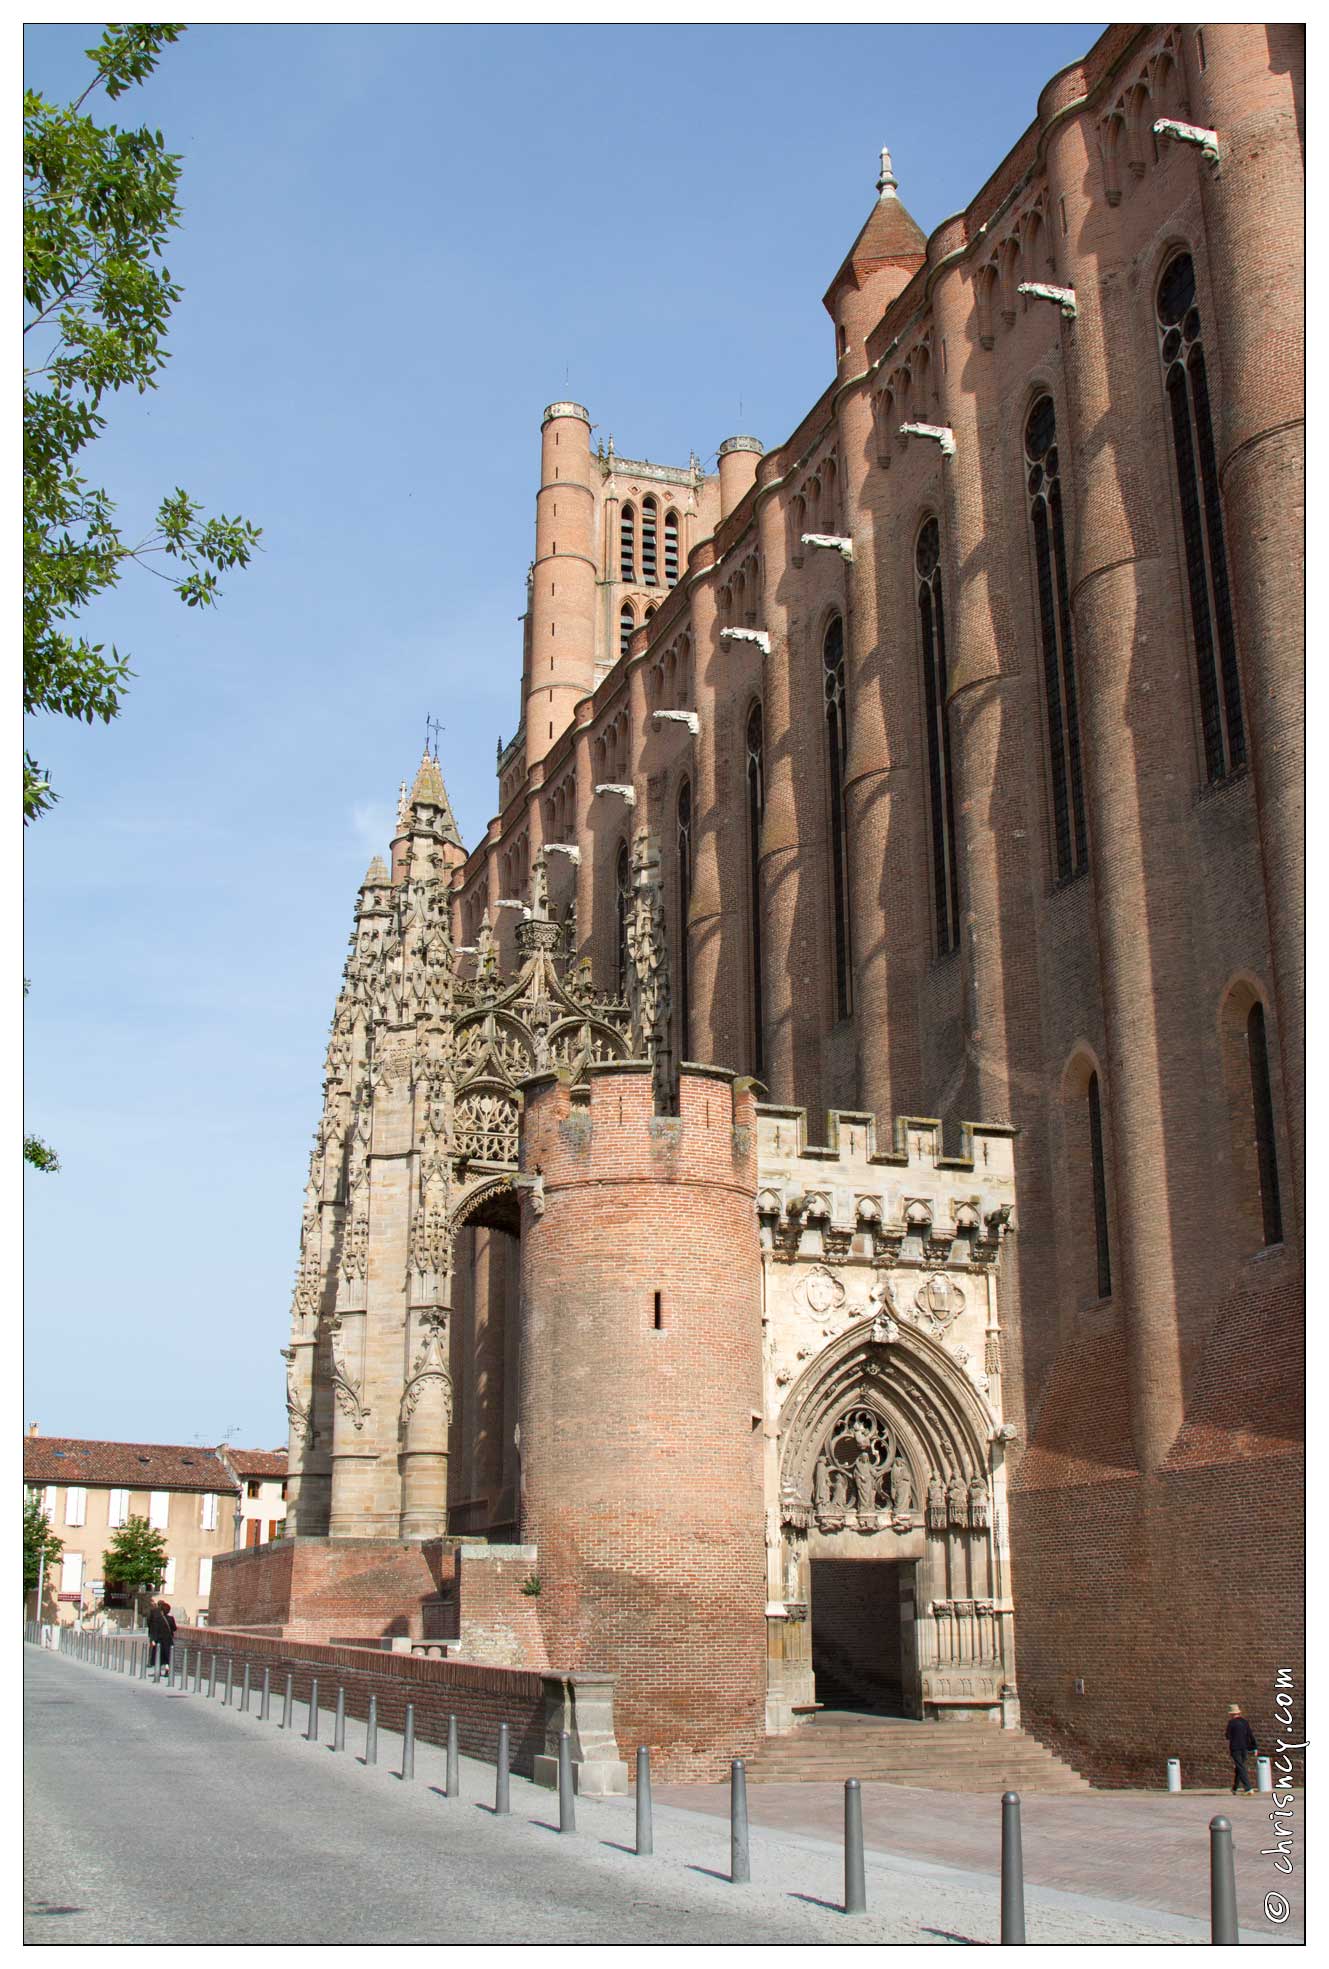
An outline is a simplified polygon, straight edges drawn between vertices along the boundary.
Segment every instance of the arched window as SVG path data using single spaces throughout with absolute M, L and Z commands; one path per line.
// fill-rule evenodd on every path
M 1229 1216 L 1244 1255 L 1284 1240 L 1265 1009 L 1253 985 L 1244 981 L 1235 985 L 1223 1004 L 1220 1021 L 1223 1073 L 1229 1118 L 1232 1189 Z
M 1217 782 L 1244 763 L 1246 754 L 1234 629 L 1212 425 L 1193 262 L 1190 254 L 1180 253 L 1166 267 L 1157 291 L 1157 325 L 1172 427 L 1207 780 Z
M 1264 1242 L 1266 1246 L 1282 1242 L 1283 1235 L 1264 1009 L 1258 999 L 1250 1008 L 1246 1025 L 1256 1152 Z
M 642 513 L 642 580 L 645 585 L 652 586 L 657 584 L 656 534 L 657 510 L 655 499 L 647 497 L 643 502 Z
M 631 866 L 627 845 L 625 841 L 619 846 L 615 875 L 616 938 L 616 976 L 617 994 L 620 1000 L 626 1001 L 628 993 L 628 927 L 631 905 Z
M 1090 1168 L 1092 1190 L 1098 1294 L 1100 1298 L 1111 1297 L 1111 1276 L 1106 1175 L 1098 1076 L 1094 1071 L 1088 1078 L 1086 1097 Z
M 677 513 L 671 510 L 666 513 L 664 527 L 665 583 L 671 587 L 677 582 L 679 573 L 679 523 Z
M 764 741 L 762 705 L 757 701 L 751 707 L 746 726 L 746 775 L 751 966 L 751 998 L 753 1029 L 753 1073 L 759 1078 L 764 1070 L 764 1040 L 760 870 L 760 838 L 764 804 Z
M 838 615 L 829 623 L 823 642 L 824 697 L 828 747 L 832 865 L 832 896 L 837 1018 L 848 1017 L 851 1006 L 849 900 L 844 783 L 847 760 L 847 731 L 843 621 Z
M 958 885 L 955 861 L 951 756 L 947 710 L 947 669 L 941 576 L 939 524 L 934 517 L 924 524 L 915 547 L 923 662 L 935 931 L 938 956 L 954 951 L 958 943 Z
M 635 626 L 634 611 L 631 604 L 625 603 L 620 610 L 620 655 L 626 655 Z
M 620 580 L 630 583 L 635 581 L 635 511 L 631 504 L 624 504 L 620 518 Z
M 690 1000 L 689 989 L 689 917 L 692 882 L 692 799 L 690 782 L 684 778 L 679 789 L 676 812 L 676 841 L 678 904 L 677 950 L 678 954 L 678 1058 L 688 1057 Z
M 1028 492 L 1035 553 L 1043 665 L 1055 865 L 1058 880 L 1064 881 L 1084 871 L 1088 864 L 1076 686 L 1054 404 L 1046 394 L 1033 404 L 1025 428 Z

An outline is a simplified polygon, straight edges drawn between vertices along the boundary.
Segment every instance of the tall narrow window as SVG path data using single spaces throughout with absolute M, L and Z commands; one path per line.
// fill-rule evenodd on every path
M 636 532 L 635 511 L 631 504 L 625 504 L 621 510 L 620 523 L 620 580 L 630 583 L 635 581 L 635 538 Z
M 620 611 L 620 655 L 626 655 L 635 626 L 634 612 L 631 604 L 624 604 Z
M 1175 256 L 1164 272 L 1157 292 L 1157 322 L 1171 422 L 1179 495 L 1207 780 L 1215 783 L 1244 763 L 1246 754 L 1234 628 L 1206 370 L 1192 257 L 1185 253 Z
M 643 500 L 642 515 L 642 579 L 645 585 L 654 586 L 657 582 L 656 530 L 657 508 L 653 497 Z
M 86 1488 L 81 1486 L 68 1486 L 66 1492 L 66 1503 L 65 1522 L 68 1527 L 83 1527 L 86 1522 Z
M 678 897 L 678 931 L 677 938 L 679 993 L 678 1054 L 679 1059 L 688 1058 L 690 995 L 689 938 L 688 927 L 692 882 L 692 799 L 690 783 L 686 778 L 680 785 L 676 814 L 676 838 Z
M 1057 877 L 1061 882 L 1084 871 L 1088 862 L 1075 673 L 1054 404 L 1046 394 L 1033 405 L 1025 429 L 1027 484 L 1036 563 L 1052 805 L 1054 852 Z
M 932 852 L 932 881 L 937 954 L 946 955 L 958 945 L 958 885 L 955 861 L 951 756 L 947 707 L 947 669 L 938 521 L 932 517 L 921 530 L 916 547 L 916 568 L 922 644 Z
M 664 530 L 665 584 L 671 587 L 677 583 L 679 571 L 679 523 L 677 514 L 672 509 L 665 515 Z
M 763 988 L 762 961 L 760 867 L 760 839 L 764 802 L 764 744 L 762 707 L 758 701 L 750 710 L 746 731 L 746 770 L 751 971 L 750 978 L 753 1036 L 753 1074 L 760 1078 L 764 1070 Z
M 1106 1181 L 1098 1075 L 1091 1072 L 1087 1086 L 1087 1102 L 1098 1287 L 1099 1298 L 1111 1296 L 1111 1278 Z
M 1266 1245 L 1282 1243 L 1283 1235 L 1265 1021 L 1263 1005 L 1257 1001 L 1251 1007 L 1246 1022 L 1256 1149 L 1264 1239 Z
M 823 643 L 823 675 L 828 747 L 832 868 L 832 902 L 837 1018 L 848 1017 L 851 1007 L 849 902 L 844 783 L 847 758 L 847 734 L 843 621 L 837 615 L 828 626 Z
M 627 935 L 631 903 L 631 870 L 627 844 L 621 843 L 616 864 L 615 889 L 616 921 L 616 981 L 619 1000 L 626 1001 L 628 982 L 628 948 Z

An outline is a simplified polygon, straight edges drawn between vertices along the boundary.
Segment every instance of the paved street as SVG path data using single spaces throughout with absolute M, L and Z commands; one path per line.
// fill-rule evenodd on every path
M 902 1828 L 923 1811 L 938 1833 L 931 1850 L 941 1857 L 956 1799 L 875 1786 L 867 1790 L 873 1840 L 889 1836 L 895 1850 L 869 1853 L 867 1916 L 843 1916 L 839 1826 L 819 1806 L 800 1815 L 753 1787 L 753 1821 L 785 1811 L 785 1827 L 753 1831 L 751 1886 L 728 1883 L 728 1826 L 711 1811 L 675 1802 L 672 1789 L 657 1803 L 654 1857 L 635 1857 L 632 1801 L 577 1802 L 578 1833 L 559 1837 L 555 1796 L 514 1777 L 510 1819 L 492 1816 L 493 1769 L 463 1758 L 461 1800 L 443 1799 L 443 1752 L 419 1745 L 414 1783 L 399 1779 L 400 1740 L 381 1732 L 377 1767 L 362 1765 L 363 1724 L 350 1723 L 346 1754 L 303 1742 L 303 1708 L 291 1733 L 211 1702 L 26 1648 L 26 1940 L 37 1943 L 346 1942 L 489 1943 L 826 1943 L 996 1941 L 998 1896 L 983 1853 L 963 1845 L 953 1869 L 907 1852 Z M 1112 1897 L 1031 1885 L 1027 1899 L 1030 1942 L 1205 1941 L 1208 1925 L 1175 1912 L 1113 1905 Z M 1249 1940 L 1270 1938 L 1263 1918 Z M 1083 1801 L 1054 1800 L 1060 1813 Z

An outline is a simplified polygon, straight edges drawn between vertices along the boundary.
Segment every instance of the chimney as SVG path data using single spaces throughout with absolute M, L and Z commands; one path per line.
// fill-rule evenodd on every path
M 27 1432 L 28 1439 L 37 1438 L 39 1434 L 39 1425 L 36 1421 L 30 1423 Z

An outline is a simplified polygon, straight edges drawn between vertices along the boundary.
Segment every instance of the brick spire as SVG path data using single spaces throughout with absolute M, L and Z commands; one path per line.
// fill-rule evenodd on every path
M 847 279 L 860 289 L 879 268 L 894 266 L 913 270 L 925 258 L 926 236 L 900 200 L 889 149 L 883 148 L 880 153 L 880 169 L 876 186 L 879 197 L 825 296 L 825 305 L 834 314 L 834 299 L 841 286 Z

